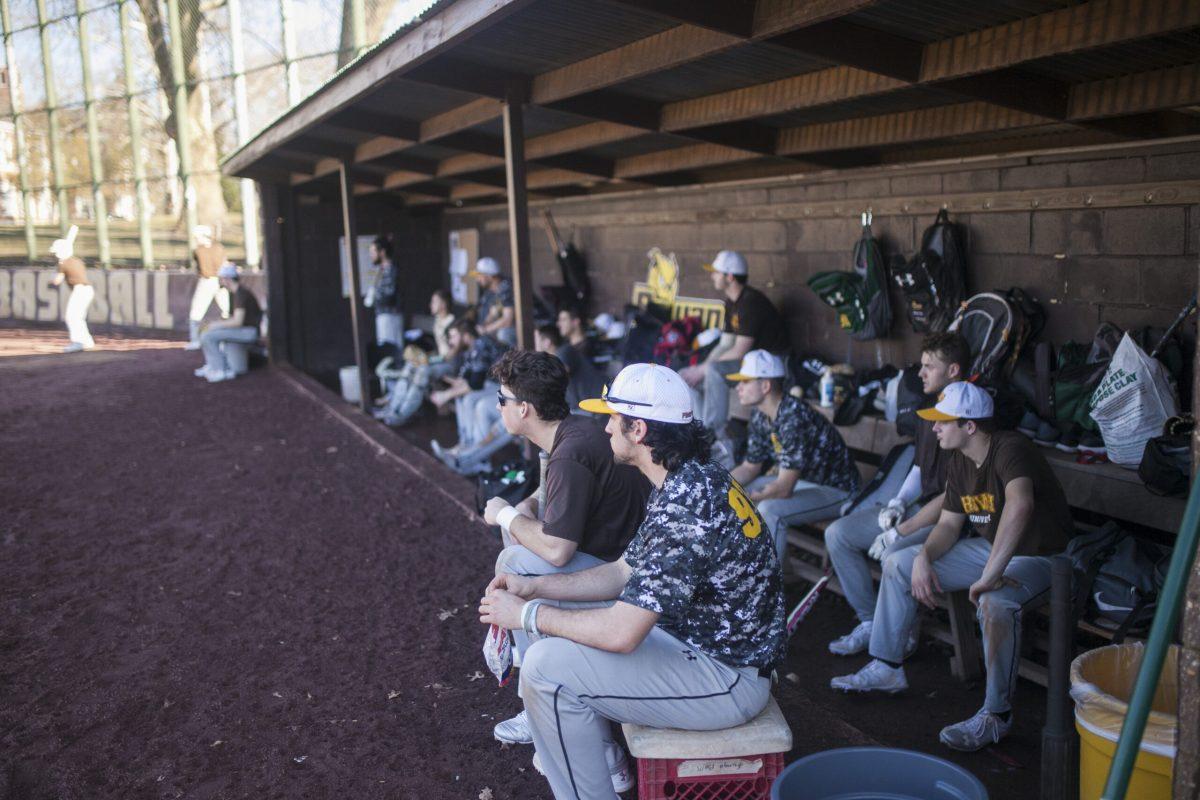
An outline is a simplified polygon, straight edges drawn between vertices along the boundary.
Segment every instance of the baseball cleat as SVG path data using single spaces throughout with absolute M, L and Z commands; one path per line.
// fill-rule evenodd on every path
M 498 723 L 494 728 L 494 738 L 501 742 L 511 744 L 531 744 L 533 739 L 529 726 L 526 712 L 522 711 L 513 718 Z
M 217 371 L 211 371 L 205 375 L 208 382 L 213 383 L 230 380 L 236 377 L 236 374 L 230 370 Z
M 892 667 L 877 659 L 874 659 L 857 672 L 849 675 L 836 677 L 831 680 L 831 688 L 845 692 L 870 692 L 875 691 L 891 694 L 906 690 L 908 686 L 903 667 Z
M 996 743 L 1007 734 L 1011 727 L 1011 720 L 1005 721 L 999 716 L 981 708 L 973 717 L 943 729 L 939 736 L 940 742 L 953 749 L 966 752 L 974 752 L 990 744 Z
M 183 349 L 186 351 L 194 351 L 199 350 L 201 346 L 199 342 L 189 342 L 184 345 Z
M 828 648 L 831 653 L 842 656 L 854 655 L 865 651 L 869 645 L 873 626 L 872 621 L 865 621 L 858 624 L 850 633 L 830 642 Z
M 66 353 L 80 352 L 85 348 L 81 343 L 73 342 L 64 347 L 63 352 Z
M 195 370 L 193 374 L 197 377 L 206 378 L 208 374 L 208 367 L 206 366 L 202 366 Z

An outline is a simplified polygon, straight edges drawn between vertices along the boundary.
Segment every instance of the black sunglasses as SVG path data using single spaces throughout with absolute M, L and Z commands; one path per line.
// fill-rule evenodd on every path
M 525 402 L 516 397 L 510 397 L 503 394 L 501 390 L 497 390 L 497 401 L 499 406 L 503 407 L 509 402 Z
M 653 403 L 620 399 L 609 394 L 607 386 L 605 386 L 602 394 L 602 398 L 605 402 L 612 403 L 619 403 L 631 406 L 652 407 Z

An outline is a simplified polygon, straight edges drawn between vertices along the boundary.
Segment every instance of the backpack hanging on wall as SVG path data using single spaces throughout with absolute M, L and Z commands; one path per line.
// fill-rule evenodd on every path
M 942 208 L 931 226 L 924 232 L 920 249 L 914 257 L 902 267 L 893 271 L 893 279 L 902 291 L 910 324 L 916 333 L 942 332 L 948 329 L 965 295 L 965 249 L 960 226 L 950 221 L 947 210 Z
M 974 295 L 961 305 L 948 329 L 962 335 L 969 345 L 972 358 L 969 374 L 970 379 L 989 383 L 1008 377 L 1032 331 L 1031 316 L 1039 331 L 1045 320 L 1040 304 L 1021 289 L 1015 287 L 1007 292 L 987 292 Z
M 819 273 L 809 278 L 808 285 L 823 301 L 835 310 L 839 326 L 855 340 L 870 340 L 886 336 L 891 326 L 892 316 L 887 289 L 886 271 L 881 250 L 871 231 L 871 213 L 862 214 L 862 234 L 854 249 L 854 268 L 852 272 L 835 271 Z

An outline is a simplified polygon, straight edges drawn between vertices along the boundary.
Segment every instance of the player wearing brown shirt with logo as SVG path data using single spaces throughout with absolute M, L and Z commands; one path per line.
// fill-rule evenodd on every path
M 228 317 L 230 297 L 226 292 L 222 292 L 217 271 L 225 261 L 225 250 L 219 242 L 214 242 L 212 227 L 205 225 L 198 225 L 192 230 L 196 246 L 193 252 L 193 258 L 198 274 L 189 314 L 189 343 L 185 346 L 185 350 L 196 350 L 200 348 L 201 323 L 215 299 L 223 317 Z
M 917 413 L 933 423 L 940 447 L 950 453 L 943 506 L 937 523 L 922 548 L 907 548 L 886 556 L 869 648 L 873 660 L 855 674 L 834 678 L 830 686 L 843 691 L 894 693 L 908 688 L 903 666 L 906 637 L 915 621 L 918 602 L 934 608 L 934 593 L 967 589 L 979 612 L 987 677 L 984 705 L 972 718 L 942 729 L 940 742 L 956 750 L 973 751 L 1000 740 L 1011 728 L 1011 696 L 1016 678 L 1023 607 L 1049 590 L 1051 569 L 1049 555 L 1062 551 L 1074 530 L 1062 487 L 1035 446 L 1017 432 L 995 432 L 992 399 L 984 390 L 968 382 L 950 383 L 935 406 Z M 977 536 L 962 537 L 968 518 Z

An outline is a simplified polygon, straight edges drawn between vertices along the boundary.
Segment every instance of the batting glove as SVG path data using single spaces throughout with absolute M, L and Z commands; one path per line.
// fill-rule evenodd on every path
M 887 505 L 878 515 L 878 524 L 880 529 L 884 531 L 895 528 L 903 519 L 906 508 L 904 501 L 899 498 L 893 498 Z
M 895 542 L 899 535 L 895 528 L 889 528 L 878 535 L 868 550 L 868 554 L 871 558 L 881 561 L 888 548 Z

